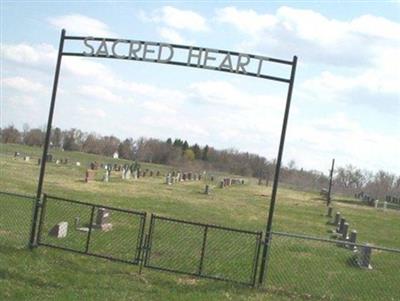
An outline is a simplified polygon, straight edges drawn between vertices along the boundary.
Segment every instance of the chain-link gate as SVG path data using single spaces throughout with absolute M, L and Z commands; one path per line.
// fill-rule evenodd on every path
M 37 233 L 37 246 L 44 246 L 136 265 L 153 269 L 179 273 L 200 277 L 234 282 L 249 285 L 255 285 L 262 233 L 193 222 L 158 216 L 151 214 L 149 232 L 145 236 L 146 213 L 78 201 L 52 196 L 45 194 L 40 209 L 41 213 Z
M 158 216 L 151 214 L 150 227 L 147 239 L 144 266 L 149 268 L 191 275 L 199 277 L 235 282 L 250 285 L 255 285 L 257 269 L 262 233 L 193 222 Z
M 146 216 L 146 212 L 139 212 L 111 207 L 102 205 L 98 205 L 72 200 L 46 195 L 44 195 L 38 233 L 38 245 L 61 249 L 78 253 L 134 264 L 140 263 Z

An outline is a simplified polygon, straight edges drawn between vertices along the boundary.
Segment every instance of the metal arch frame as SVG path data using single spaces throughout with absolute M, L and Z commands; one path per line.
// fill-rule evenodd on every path
M 259 285 L 264 282 L 267 270 L 267 260 L 271 242 L 272 232 L 272 225 L 278 187 L 279 176 L 280 172 L 286 133 L 294 82 L 297 63 L 297 56 L 294 56 L 292 61 L 263 57 L 268 61 L 274 63 L 291 65 L 291 73 L 289 79 L 273 76 L 250 73 L 233 73 L 266 79 L 286 83 L 289 85 L 286 99 L 286 103 L 276 164 L 271 199 L 267 221 L 265 239 L 262 254 L 259 281 Z M 30 248 L 37 247 L 37 235 L 38 219 L 40 212 L 43 187 L 47 157 L 50 140 L 57 90 L 61 66 L 62 56 L 69 56 L 96 57 L 126 59 L 121 57 L 111 57 L 103 55 L 95 56 L 87 56 L 82 53 L 64 52 L 64 44 L 65 40 L 80 40 L 84 41 L 87 37 L 71 36 L 66 36 L 66 31 L 62 28 L 60 39 L 54 78 L 45 139 L 43 150 L 38 184 L 36 196 L 36 204 L 33 216 L 33 220 L 30 237 Z M 160 63 L 200 68 L 207 70 L 230 72 L 229 70 L 225 70 L 214 67 L 210 67 L 204 68 L 195 64 L 188 63 L 188 64 L 176 62 L 158 62 L 155 60 L 144 60 L 148 62 Z M 188 46 L 184 45 L 170 44 L 173 48 L 184 49 L 205 50 L 205 48 Z M 213 50 L 216 52 L 222 54 L 240 55 L 240 53 L 231 51 L 221 50 Z M 100 41 L 116 41 L 119 39 L 101 38 L 91 38 L 91 40 Z M 251 58 L 259 58 L 260 56 L 249 54 L 245 54 Z M 161 45 L 161 43 L 149 42 L 153 45 Z M 141 43 L 147 43 L 144 41 L 137 41 Z

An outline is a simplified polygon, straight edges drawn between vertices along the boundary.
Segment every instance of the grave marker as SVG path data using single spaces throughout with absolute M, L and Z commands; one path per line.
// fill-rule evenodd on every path
M 61 222 L 57 224 L 50 230 L 49 235 L 58 238 L 63 238 L 67 236 L 68 228 L 68 222 Z

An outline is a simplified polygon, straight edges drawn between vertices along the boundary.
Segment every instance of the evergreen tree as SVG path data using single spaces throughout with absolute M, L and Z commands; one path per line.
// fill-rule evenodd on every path
M 197 143 L 195 144 L 191 147 L 191 150 L 194 152 L 195 158 L 197 160 L 202 158 L 202 153 L 200 148 L 198 144 Z
M 172 145 L 172 139 L 170 138 L 168 138 L 166 142 L 168 146 L 169 145 Z
M 209 147 L 207 144 L 203 149 L 202 154 L 202 158 L 200 158 L 204 161 L 208 161 L 208 155 Z

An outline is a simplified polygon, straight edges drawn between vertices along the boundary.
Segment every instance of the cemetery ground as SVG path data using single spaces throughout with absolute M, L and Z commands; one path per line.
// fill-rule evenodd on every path
M 400 296 L 399 275 L 400 265 L 399 254 L 373 253 L 372 264 L 378 265 L 372 270 L 365 270 L 351 264 L 352 251 L 330 244 L 286 237 L 276 237 L 272 245 L 266 288 L 252 288 L 227 282 L 202 279 L 183 275 L 161 272 L 145 268 L 139 273 L 139 267 L 41 246 L 31 251 L 26 248 L 31 220 L 31 203 L 3 196 L 0 202 L 0 286 L 0 300 L 98 300 L 341 300 L 370 300 L 370 290 L 379 291 L 385 301 L 385 296 Z M 247 179 L 245 184 L 219 189 L 218 180 L 223 174 L 213 173 L 217 179 L 213 182 L 203 180 L 165 185 L 165 177 L 148 177 L 123 181 L 119 173 L 113 172 L 109 183 L 100 181 L 104 170 L 99 170 L 95 180 L 88 183 L 84 182 L 85 171 L 91 161 L 124 164 L 128 161 L 75 152 L 51 151 L 55 158 L 69 158 L 69 164 L 48 163 L 46 170 L 44 192 L 51 195 L 98 204 L 146 212 L 169 217 L 254 231 L 265 231 L 266 218 L 271 191 L 271 186 L 257 185 L 257 179 Z M 320 198 L 318 192 L 307 192 L 295 190 L 282 184 L 279 189 L 274 224 L 274 231 L 303 234 L 330 239 L 332 227 L 327 222 L 325 201 Z M 357 242 L 400 249 L 400 210 L 379 210 L 362 204 L 358 200 L 335 195 L 333 199 L 334 212 L 339 211 L 346 217 L 351 229 L 356 229 L 358 233 Z M 41 149 L 18 145 L 8 145 L 0 144 L 0 190 L 34 196 L 39 172 L 37 159 L 41 154 Z M 169 166 L 142 163 L 142 169 L 159 170 L 162 175 L 174 169 Z M 15 151 L 31 156 L 29 162 L 13 155 Z M 213 187 L 209 196 L 203 193 L 206 182 Z M 386 280 L 397 279 L 397 285 Z M 59 209 L 58 215 L 62 217 L 63 211 Z M 80 161 L 81 166 L 76 166 L 75 161 Z M 129 235 L 129 228 L 124 235 Z M 113 242 L 106 242 L 105 247 Z

